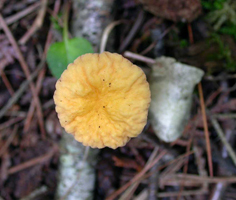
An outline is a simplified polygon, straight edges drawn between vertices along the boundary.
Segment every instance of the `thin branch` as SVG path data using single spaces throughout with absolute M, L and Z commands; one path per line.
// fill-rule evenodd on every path
M 38 188 L 30 193 L 30 194 L 25 197 L 21 198 L 20 200 L 32 200 L 37 199 L 37 197 L 41 195 L 46 193 L 48 190 L 48 188 L 44 185 L 42 186 L 39 188 Z
M 193 35 L 192 28 L 190 23 L 188 23 L 188 31 L 190 44 L 194 44 L 194 40 Z
M 12 118 L 9 120 L 1 124 L 0 125 L 0 131 L 4 129 L 9 127 L 10 126 L 11 126 L 16 123 L 23 120 L 25 118 L 20 116 L 19 117 L 13 118 Z
M 14 94 L 14 91 L 11 84 L 10 83 L 7 77 L 4 72 L 5 71 L 1 71 L 0 74 L 5 85 L 7 89 L 11 96 L 15 95 Z
M 208 192 L 208 191 L 204 189 L 200 189 L 198 190 L 192 190 L 184 191 L 182 192 L 182 196 L 186 196 L 199 195 L 207 194 Z M 178 196 L 179 192 L 161 192 L 163 193 L 159 193 L 158 196 L 160 198 L 169 197 L 173 197 Z
M 210 177 L 208 176 L 206 177 L 193 174 L 186 174 L 179 173 L 181 174 L 173 174 L 163 177 L 161 175 L 160 180 L 162 181 L 166 184 L 167 182 L 171 182 L 172 183 L 176 181 L 179 184 L 184 178 L 187 181 L 195 181 L 196 184 L 201 183 L 216 183 L 220 182 L 225 183 L 235 183 L 236 181 L 236 176 L 222 177 Z
M 210 119 L 218 135 L 225 146 L 227 150 L 228 151 L 231 158 L 235 165 L 236 167 L 236 155 L 233 149 L 229 143 L 228 142 L 223 131 L 218 122 L 214 117 L 210 117 Z
M 118 20 L 120 21 L 115 21 L 110 24 L 105 28 L 103 33 L 102 36 L 100 46 L 100 53 L 104 52 L 106 48 L 107 41 L 110 34 L 114 27 L 120 24 L 126 22 L 122 20 Z
M 8 147 L 10 145 L 14 138 L 18 130 L 18 125 L 15 125 L 13 130 L 11 134 L 8 138 L 6 142 L 4 143 L 0 149 L 0 157 L 4 154 Z
M 141 55 L 127 51 L 124 53 L 124 55 L 125 57 L 133 59 L 144 62 L 150 64 L 154 64 L 155 62 L 155 60 Z
M 186 146 L 186 151 L 187 153 L 190 152 L 193 138 L 193 134 L 191 133 L 188 143 L 187 148 Z M 187 174 L 188 169 L 189 157 L 187 157 L 185 161 L 185 163 L 183 171 L 184 174 Z M 179 200 L 181 198 L 182 194 L 182 193 L 184 190 L 184 181 L 183 179 L 183 184 L 181 184 L 181 186 L 178 197 L 177 196 L 177 200 Z
M 106 200 L 112 200 L 116 198 L 117 196 L 123 192 L 134 183 L 140 179 L 143 175 L 159 161 L 167 152 L 164 149 L 153 161 L 149 160 L 150 162 L 149 164 L 149 161 L 142 171 L 139 172 L 134 178 L 124 185 L 119 189 L 109 196 Z
M 8 174 L 13 174 L 17 172 L 28 168 L 38 164 L 42 164 L 48 161 L 54 154 L 56 150 L 56 148 L 54 145 L 51 150 L 45 154 L 41 156 L 37 157 L 25 162 L 18 165 L 12 167 L 8 170 Z
M 208 161 L 210 176 L 213 177 L 213 169 L 212 160 L 211 147 L 209 135 L 207 120 L 205 106 L 203 94 L 202 87 L 201 83 L 198 84 L 198 89 L 200 98 L 201 108 L 202 116 L 203 120 L 204 130 L 206 142 L 207 153 L 208 157 Z
M 144 19 L 144 12 L 145 11 L 141 10 L 138 15 L 137 18 L 137 19 L 134 24 L 129 33 L 122 43 L 118 51 L 119 52 L 123 52 L 130 43 L 137 32 L 142 23 Z
M 214 118 L 225 119 L 236 118 L 236 114 L 234 113 L 226 113 L 222 114 L 214 114 L 213 116 Z
M 145 55 L 146 54 L 154 48 L 160 40 L 164 38 L 170 31 L 172 29 L 177 25 L 175 23 L 173 24 L 164 31 L 157 39 L 153 42 L 145 49 L 141 52 L 140 53 L 141 55 Z

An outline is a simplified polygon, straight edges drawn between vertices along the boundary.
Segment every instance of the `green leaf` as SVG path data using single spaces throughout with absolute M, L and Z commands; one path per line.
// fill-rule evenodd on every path
M 85 39 L 83 38 L 72 38 L 74 39 L 70 39 L 65 42 L 58 42 L 51 45 L 47 53 L 47 62 L 52 74 L 57 78 L 61 78 L 60 77 L 63 71 L 67 68 L 68 64 L 72 63 L 76 58 L 84 54 L 89 53 L 93 53 L 93 49 L 91 43 Z

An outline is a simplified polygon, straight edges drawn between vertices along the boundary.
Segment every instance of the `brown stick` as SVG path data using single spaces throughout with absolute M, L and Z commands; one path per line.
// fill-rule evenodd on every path
M 182 196 L 186 196 L 199 195 L 207 194 L 208 192 L 208 191 L 204 189 L 200 189 L 198 190 L 192 190 L 184 191 L 182 192 Z M 178 192 L 161 192 L 163 193 L 159 193 L 158 196 L 160 198 L 169 197 L 173 197 L 178 196 Z
M 216 183 L 220 182 L 225 183 L 223 182 L 230 183 L 236 183 L 236 178 L 235 176 L 225 177 L 211 177 L 207 176 L 207 177 L 191 174 L 171 174 L 170 176 L 160 177 L 160 179 L 163 179 L 163 182 L 172 182 L 176 181 L 181 182 L 183 178 L 184 179 L 187 181 L 195 181 L 197 185 L 197 183 Z
M 52 148 L 49 152 L 42 156 L 40 156 L 38 157 L 25 162 L 13 167 L 12 167 L 8 170 L 8 174 L 13 174 L 17 172 L 33 166 L 38 164 L 42 164 L 46 162 L 53 156 L 55 152 L 55 148 Z
M 1 124 L 0 125 L 0 131 L 10 126 L 11 126 L 16 123 L 24 119 L 23 117 L 15 117 L 17 118 L 12 118 L 9 120 Z
M 201 108 L 202 116 L 203 120 L 204 130 L 206 142 L 207 153 L 208 157 L 208 161 L 210 176 L 213 177 L 213 168 L 212 161 L 211 146 L 209 136 L 209 134 L 207 120 L 205 106 L 203 94 L 202 87 L 201 83 L 198 84 L 198 89 L 200 98 Z
M 14 91 L 11 85 L 4 72 L 5 71 L 1 71 L 0 75 L 1 75 L 3 81 L 7 89 L 11 96 L 15 95 L 14 94 Z
M 194 44 L 194 40 L 193 35 L 192 28 L 190 23 L 188 23 L 188 31 L 190 44 Z
M 193 138 L 193 134 L 191 133 L 188 143 L 187 148 L 186 146 L 186 151 L 187 153 L 190 152 L 191 147 Z M 184 170 L 183 168 L 183 172 L 186 176 L 188 169 L 189 157 L 187 157 L 185 161 Z M 182 194 L 182 193 L 184 190 L 184 179 L 181 184 L 181 186 L 178 197 L 177 196 L 177 200 L 179 200 L 181 198 Z
M 14 138 L 16 134 L 18 129 L 18 125 L 15 125 L 13 130 L 11 134 L 8 138 L 7 140 L 0 149 L 0 157 L 4 154 L 8 147 L 10 145 Z
M 141 55 L 127 51 L 125 51 L 124 54 L 125 57 L 133 59 L 140 61 L 145 62 L 149 64 L 154 64 L 155 62 L 155 60 Z

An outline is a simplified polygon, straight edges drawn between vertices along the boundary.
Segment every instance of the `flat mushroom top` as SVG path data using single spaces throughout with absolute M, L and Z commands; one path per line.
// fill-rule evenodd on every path
M 135 137 L 140 134 L 146 123 L 148 110 L 150 102 L 150 92 L 148 83 L 145 75 L 141 69 L 120 55 L 115 53 L 104 52 L 100 54 L 86 54 L 77 58 L 72 64 L 69 64 L 67 69 L 65 70 L 56 84 L 56 90 L 54 95 L 54 99 L 56 106 L 56 110 L 61 124 L 69 134 L 73 134 L 76 140 L 87 146 L 102 148 L 107 146 L 114 149 L 118 147 L 123 146 L 128 142 L 130 138 Z

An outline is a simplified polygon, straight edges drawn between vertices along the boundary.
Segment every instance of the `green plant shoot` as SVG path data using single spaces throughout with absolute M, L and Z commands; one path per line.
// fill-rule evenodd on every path
M 94 53 L 93 48 L 90 42 L 83 38 L 76 37 L 76 38 L 69 39 L 68 34 L 68 8 L 66 8 L 66 11 L 64 16 L 63 33 L 63 41 L 54 43 L 51 45 L 47 53 L 47 61 L 49 68 L 51 72 L 56 78 L 60 78 L 61 75 L 66 68 L 67 68 L 68 64 L 73 62 L 77 57 L 87 53 Z

